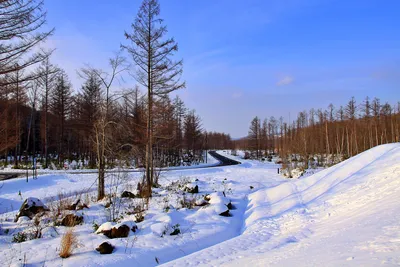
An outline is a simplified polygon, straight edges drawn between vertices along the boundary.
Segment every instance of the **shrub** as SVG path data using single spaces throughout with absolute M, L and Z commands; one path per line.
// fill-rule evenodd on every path
M 77 243 L 77 238 L 74 233 L 72 229 L 69 229 L 63 236 L 61 239 L 61 247 L 60 252 L 59 254 L 61 258 L 67 258 L 71 255 L 74 248 L 76 247 Z
M 28 235 L 26 233 L 22 232 L 18 232 L 17 234 L 13 235 L 13 237 L 12 242 L 16 243 L 20 243 L 24 242 L 28 240 Z
M 184 194 L 183 197 L 179 202 L 181 206 L 181 208 L 193 209 L 195 207 L 196 203 L 196 199 L 194 198 L 187 198 Z
M 143 212 L 139 212 L 134 215 L 135 217 L 136 224 L 137 223 L 139 223 L 143 221 L 144 219 L 144 214 Z
M 92 227 L 95 233 L 98 229 L 99 227 L 99 226 L 96 222 L 93 222 Z

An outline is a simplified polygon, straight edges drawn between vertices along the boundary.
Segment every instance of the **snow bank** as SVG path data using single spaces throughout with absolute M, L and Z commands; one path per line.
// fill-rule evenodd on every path
M 400 144 L 390 144 L 376 147 L 311 176 L 297 180 L 291 179 L 275 187 L 262 189 L 248 196 L 248 203 L 241 235 L 235 238 L 169 263 L 168 266 L 193 266 L 197 265 L 218 266 L 222 265 L 239 266 L 348 266 L 374 266 L 382 264 L 396 265 L 400 263 L 400 227 L 398 222 L 400 218 Z

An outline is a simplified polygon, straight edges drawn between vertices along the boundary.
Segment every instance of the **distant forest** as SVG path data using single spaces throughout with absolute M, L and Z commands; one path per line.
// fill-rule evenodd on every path
M 335 108 L 331 103 L 326 110 L 319 109 L 299 112 L 297 119 L 289 123 L 285 122 L 283 116 L 278 119 L 271 117 L 262 121 L 259 117 L 255 117 L 250 124 L 248 137 L 235 141 L 235 148 L 251 151 L 248 157 L 261 159 L 274 154 L 279 155 L 283 163 L 302 161 L 307 168 L 310 161 L 318 160 L 317 165 L 330 165 L 357 154 L 375 146 L 400 141 L 400 101 L 395 105 L 383 103 L 376 97 L 371 100 L 368 96 L 358 105 L 354 96 L 343 106 Z
M 96 168 L 95 126 L 105 100 L 101 80 L 95 75 L 90 75 L 76 94 L 72 93 L 72 87 L 65 72 L 46 62 L 40 66 L 40 70 L 52 69 L 52 73 L 37 80 L 27 82 L 23 81 L 23 72 L 19 71 L 7 76 L 12 82 L 0 89 L 0 146 L 1 158 L 5 165 L 12 164 L 16 167 L 30 163 L 34 154 L 44 167 L 48 166 L 50 161 L 61 166 L 65 160 L 82 160 L 90 168 Z M 154 151 L 154 156 L 157 160 L 157 166 L 180 165 L 182 160 L 188 164 L 203 160 L 202 155 L 205 149 L 221 149 L 231 146 L 231 138 L 227 134 L 203 131 L 200 117 L 192 110 L 188 110 L 181 99 L 177 96 L 171 100 L 168 96 L 156 100 L 154 106 L 154 130 L 155 134 Z M 146 101 L 145 96 L 137 87 L 132 90 L 127 90 L 118 95 L 119 99 L 109 102 L 109 119 L 116 123 L 111 123 L 113 144 L 109 146 L 113 153 L 109 158 L 110 167 L 112 159 L 123 158 L 128 162 L 132 162 L 141 167 L 144 163 L 146 128 Z M 9 163 L 6 159 L 13 159 Z M 50 77 L 48 82 L 45 77 Z M 46 163 L 46 154 L 48 159 Z

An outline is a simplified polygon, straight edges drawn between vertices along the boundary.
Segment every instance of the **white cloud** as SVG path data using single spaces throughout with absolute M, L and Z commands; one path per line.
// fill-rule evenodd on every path
M 294 82 L 294 78 L 290 76 L 286 76 L 282 78 L 282 79 L 277 82 L 277 86 L 283 86 L 288 85 Z

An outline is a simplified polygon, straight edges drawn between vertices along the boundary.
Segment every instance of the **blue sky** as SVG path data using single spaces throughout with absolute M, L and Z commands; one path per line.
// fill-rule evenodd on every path
M 326 108 L 331 102 L 336 106 L 344 104 L 354 95 L 359 103 L 367 96 L 380 98 L 382 102 L 396 103 L 400 98 L 400 1 L 316 0 L 160 0 L 161 15 L 168 27 L 169 33 L 179 44 L 178 56 L 184 59 L 184 78 L 188 87 L 178 93 L 189 108 L 195 109 L 202 119 L 204 129 L 230 133 L 234 137 L 246 136 L 252 118 L 257 115 L 263 118 L 273 116 L 293 119 L 299 111 L 312 108 Z M 76 91 L 82 82 L 75 72 L 86 63 L 99 67 L 106 68 L 107 59 L 125 42 L 123 32 L 128 29 L 136 16 L 141 0 L 120 0 L 116 1 L 98 0 L 72 0 L 64 1 L 48 0 L 44 3 L 48 11 L 48 26 L 56 26 L 56 32 L 46 45 L 57 48 L 52 60 L 66 70 L 72 81 Z M 118 86 L 130 88 L 135 85 L 134 81 L 128 79 Z

